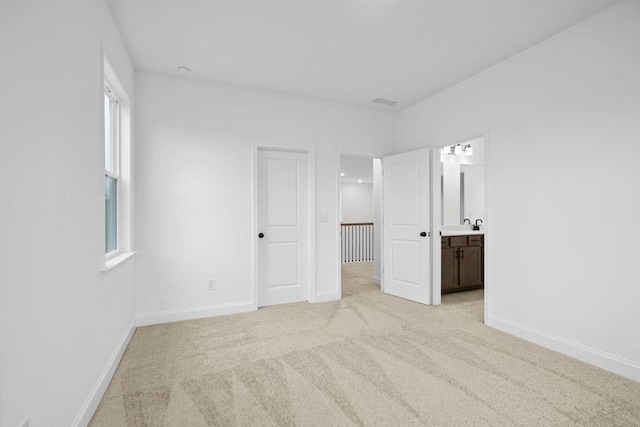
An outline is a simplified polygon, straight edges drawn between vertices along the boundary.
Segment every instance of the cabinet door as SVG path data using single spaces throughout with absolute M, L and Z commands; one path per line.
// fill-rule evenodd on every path
M 458 263 L 457 254 L 458 248 L 442 248 L 441 255 L 441 289 L 444 290 L 454 289 L 459 287 L 458 278 Z
M 478 246 L 469 246 L 467 247 L 460 248 L 459 263 L 460 287 L 477 286 L 483 284 L 482 265 L 482 247 Z

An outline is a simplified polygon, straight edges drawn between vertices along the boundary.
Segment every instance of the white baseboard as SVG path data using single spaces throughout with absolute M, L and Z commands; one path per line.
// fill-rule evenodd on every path
M 88 425 L 96 410 L 103 396 L 107 389 L 125 351 L 136 329 L 136 321 L 134 318 L 127 327 L 107 363 L 80 410 L 72 424 L 73 427 L 83 427 Z
M 330 292 L 324 292 L 316 295 L 315 303 L 319 303 L 338 300 L 337 295 L 336 297 L 336 292 L 332 291 L 328 291 Z
M 374 281 L 372 282 L 378 285 L 382 284 L 381 283 L 381 280 L 379 276 L 376 276 L 374 275 L 372 280 Z
M 231 303 L 180 309 L 146 313 L 139 314 L 137 318 L 137 326 L 143 326 L 195 319 L 247 312 L 257 310 L 252 300 L 243 302 Z
M 593 365 L 635 381 L 640 383 L 640 364 L 578 343 L 523 325 L 498 316 L 488 315 L 488 326 L 518 337 L 582 361 Z

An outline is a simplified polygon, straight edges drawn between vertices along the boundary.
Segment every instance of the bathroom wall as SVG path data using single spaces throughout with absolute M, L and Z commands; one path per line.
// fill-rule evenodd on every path
M 478 165 L 460 164 L 460 171 L 464 178 L 464 188 L 463 203 L 464 209 L 463 220 L 467 217 L 474 225 L 479 218 L 483 223 L 477 223 L 484 225 L 485 219 L 485 169 L 484 165 Z
M 473 154 L 452 155 L 445 153 L 441 155 L 441 163 L 443 180 L 442 223 L 446 226 L 459 226 L 466 217 L 471 220 L 480 219 L 485 220 L 484 199 L 484 176 L 483 172 L 485 160 L 485 149 L 484 138 L 480 137 L 459 142 L 463 146 L 470 144 L 473 150 Z M 470 173 L 465 175 L 464 213 L 461 218 L 461 173 L 464 166 L 471 166 L 466 170 Z

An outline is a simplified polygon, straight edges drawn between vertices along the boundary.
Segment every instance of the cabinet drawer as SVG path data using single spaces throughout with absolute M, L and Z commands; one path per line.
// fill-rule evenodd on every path
M 450 246 L 452 247 L 467 246 L 467 236 L 451 236 L 450 239 Z
M 483 243 L 483 236 L 479 235 L 472 235 L 468 237 L 468 245 L 471 246 L 481 246 Z
M 441 237 L 441 247 L 444 248 L 448 247 L 450 246 L 449 237 Z

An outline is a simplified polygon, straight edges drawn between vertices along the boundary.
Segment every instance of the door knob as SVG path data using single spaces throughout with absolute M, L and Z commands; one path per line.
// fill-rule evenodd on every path
M 421 238 L 422 237 L 426 237 L 427 236 L 427 232 L 424 231 L 420 233 Z
M 264 233 L 259 233 L 258 236 L 260 238 L 264 238 Z

